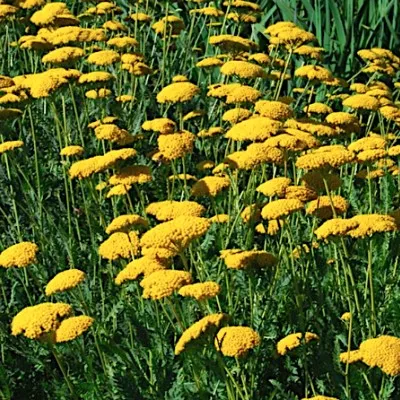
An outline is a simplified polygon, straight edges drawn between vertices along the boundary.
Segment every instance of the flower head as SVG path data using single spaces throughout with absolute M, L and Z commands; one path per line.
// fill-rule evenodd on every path
M 59 273 L 50 280 L 46 286 L 45 292 L 47 296 L 53 295 L 55 293 L 66 291 L 71 289 L 75 287 L 79 284 L 84 281 L 86 275 L 83 271 L 76 269 L 69 269 Z
M 16 267 L 26 267 L 36 262 L 36 255 L 39 249 L 35 243 L 29 242 L 21 242 L 11 246 L 1 252 L 0 257 L 0 266 L 5 268 Z
M 215 341 L 215 346 L 218 351 L 222 352 L 223 355 L 231 357 L 239 357 L 244 355 L 250 350 L 259 345 L 261 341 L 261 339 L 257 332 L 252 329 L 248 327 L 240 326 L 228 326 L 230 327 L 225 327 L 219 330 L 216 336 Z

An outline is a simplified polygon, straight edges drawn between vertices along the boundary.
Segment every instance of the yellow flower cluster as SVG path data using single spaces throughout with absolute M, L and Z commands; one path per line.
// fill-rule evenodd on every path
M 49 296 L 59 292 L 63 292 L 71 289 L 75 287 L 79 284 L 84 281 L 86 275 L 83 271 L 76 269 L 69 269 L 71 270 L 66 270 L 59 273 L 50 280 L 46 286 L 45 291 L 46 295 Z
M 67 342 L 75 339 L 80 336 L 86 331 L 90 328 L 94 321 L 92 317 L 83 315 L 67 318 L 62 320 L 59 326 L 55 332 L 55 342 L 60 343 Z
M 60 319 L 69 315 L 73 311 L 70 305 L 63 303 L 41 303 L 41 304 L 24 308 L 24 309 L 17 314 L 13 319 L 11 325 L 11 331 L 13 335 L 17 335 L 22 334 L 28 338 L 33 339 L 40 339 L 45 334 L 56 330 L 60 324 Z
M 69 157 L 74 156 L 78 156 L 82 154 L 83 154 L 84 150 L 82 146 L 76 145 L 65 146 L 60 152 L 60 155 Z
M 109 183 L 112 185 L 124 185 L 143 184 L 151 181 L 152 179 L 151 171 L 149 167 L 144 165 L 134 165 L 128 166 L 123 168 L 109 178 Z
M 346 199 L 338 195 L 328 197 L 330 196 L 321 196 L 314 200 L 309 203 L 308 204 L 306 211 L 307 214 L 314 215 L 322 219 L 329 219 L 336 215 L 344 214 L 347 210 L 349 205 Z
M 266 251 L 262 250 L 253 250 L 245 251 L 238 249 L 232 249 L 228 250 L 221 250 L 221 257 L 224 261 L 227 267 L 231 269 L 263 268 L 275 266 L 277 264 L 278 260 L 274 255 Z
M 201 217 L 205 210 L 204 206 L 192 201 L 168 201 L 155 202 L 148 205 L 146 209 L 146 213 L 155 216 L 156 219 L 160 221 L 165 221 L 173 219 L 182 216 L 186 216 Z
M 199 87 L 189 82 L 176 82 L 178 83 L 173 83 L 163 88 L 157 95 L 157 101 L 160 103 L 181 103 L 189 101 L 193 99 L 200 91 Z
M 280 199 L 271 202 L 264 206 L 261 212 L 262 218 L 270 220 L 275 220 L 280 219 L 289 215 L 304 208 L 304 203 L 297 199 Z
M 106 169 L 111 167 L 119 161 L 128 159 L 136 155 L 136 150 L 129 148 L 123 148 L 125 149 L 112 150 L 102 156 L 95 156 L 84 160 L 78 161 L 72 164 L 69 170 L 69 174 L 72 179 L 77 178 L 81 179 L 86 178 L 96 173 L 102 172 Z
M 273 196 L 284 197 L 285 195 L 286 189 L 290 186 L 291 182 L 290 178 L 281 177 L 277 177 L 269 180 L 262 184 L 257 187 L 256 190 L 266 196 Z
M 353 363 L 361 361 L 366 364 L 371 368 L 376 367 L 380 368 L 385 374 L 392 376 L 400 375 L 400 339 L 396 337 L 387 335 L 383 335 L 376 338 L 368 339 L 362 342 L 358 350 L 341 353 L 340 360 L 345 363 Z
M 218 195 L 221 191 L 228 188 L 231 183 L 229 177 L 210 176 L 201 179 L 196 182 L 192 187 L 192 194 L 197 197 L 204 196 L 210 197 L 214 197 Z
M 194 217 L 180 216 L 170 221 L 162 223 L 146 232 L 141 238 L 140 242 L 143 254 L 149 253 L 154 249 L 165 249 L 173 254 L 177 254 L 187 247 L 193 240 L 202 236 L 206 233 L 209 228 L 211 223 L 206 218 L 198 217 Z
M 234 61 L 228 61 L 221 66 L 220 71 L 223 75 L 232 76 L 237 76 L 241 78 L 261 78 L 265 77 L 266 73 L 260 66 L 244 61 L 238 61 L 232 60 Z
M 19 140 L 17 141 L 10 141 L 4 142 L 0 144 L 0 154 L 2 154 L 8 151 L 10 151 L 20 147 L 24 146 L 24 142 Z
M 277 134 L 282 125 L 280 122 L 271 119 L 266 117 L 254 117 L 241 122 L 240 122 L 229 129 L 225 136 L 226 138 L 231 139 L 237 141 L 242 141 L 246 140 L 253 141 L 263 141 L 267 139 L 271 136 Z
M 127 281 L 139 279 L 137 278 L 143 274 L 145 278 L 150 275 L 154 272 L 166 269 L 169 263 L 165 260 L 160 258 L 155 258 L 147 256 L 143 256 L 130 262 L 124 269 L 119 272 L 115 279 L 115 284 L 120 285 Z
M 171 120 L 168 118 L 157 118 L 152 120 L 146 121 L 142 124 L 142 129 L 146 131 L 151 131 L 158 132 L 162 134 L 167 134 L 175 132 L 176 126 L 175 122 Z
M 185 271 L 169 270 L 160 270 L 154 272 L 146 277 L 141 281 L 140 285 L 143 289 L 143 298 L 157 300 L 170 296 L 177 290 L 183 286 L 191 283 L 192 277 L 190 273 Z
M 105 232 L 109 235 L 116 232 L 125 232 L 129 230 L 133 226 L 137 225 L 147 227 L 149 223 L 144 218 L 138 215 L 134 214 L 130 214 L 126 215 L 121 215 L 113 219 L 110 224 L 106 228 Z
M 252 329 L 248 327 L 240 326 L 228 326 L 230 327 L 225 327 L 219 330 L 216 336 L 215 341 L 215 346 L 217 350 L 221 352 L 224 356 L 233 357 L 239 357 L 243 356 L 248 353 L 248 351 L 259 345 L 261 341 L 261 339 L 257 332 Z
M 302 333 L 295 333 L 291 334 L 280 340 L 277 344 L 277 351 L 279 355 L 284 355 L 288 352 L 300 346 L 302 342 L 307 343 L 313 340 L 319 340 L 319 336 L 315 334 L 310 332 L 306 332 L 304 338 Z
M 226 317 L 226 315 L 221 313 L 219 314 L 214 314 L 208 315 L 193 324 L 187 329 L 183 333 L 176 344 L 175 349 L 175 355 L 178 355 L 185 351 L 189 345 L 193 344 L 193 342 L 202 337 L 207 335 L 211 336 L 211 335 L 220 325 Z
M 139 253 L 139 238 L 136 232 L 133 231 L 128 233 L 120 232 L 116 232 L 110 235 L 111 236 L 101 244 L 99 248 L 99 255 L 103 258 L 110 260 L 115 260 L 119 258 L 125 258 L 127 259 L 132 258 Z
M 184 157 L 187 154 L 192 152 L 196 136 L 192 133 L 185 131 L 164 135 L 160 135 L 158 138 L 158 145 L 159 151 L 164 158 L 168 160 L 173 160 Z
M 39 249 L 35 243 L 27 242 L 21 242 L 11 246 L 4 250 L 0 254 L 0 266 L 5 268 L 16 267 L 23 268 L 21 267 L 26 267 L 36 262 L 36 255 Z
M 209 282 L 204 282 L 187 285 L 180 288 L 178 292 L 181 296 L 186 297 L 191 297 L 196 299 L 196 300 L 200 301 L 212 298 L 218 295 L 221 289 L 219 284 L 210 280 Z
M 293 116 L 293 111 L 288 105 L 284 103 L 279 101 L 275 101 L 259 100 L 255 105 L 255 111 L 259 113 L 261 116 L 270 118 L 274 120 L 284 120 L 289 118 Z

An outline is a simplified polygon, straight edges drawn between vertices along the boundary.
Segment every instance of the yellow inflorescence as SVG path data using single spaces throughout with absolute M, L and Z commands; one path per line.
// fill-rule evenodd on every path
M 185 271 L 169 270 L 160 270 L 154 272 L 146 277 L 141 281 L 140 285 L 143 289 L 143 298 L 158 300 L 169 296 L 173 294 L 173 292 L 179 289 L 183 286 L 191 283 L 192 277 L 190 273 Z
M 277 351 L 279 355 L 284 355 L 295 348 L 299 347 L 302 344 L 303 339 L 305 343 L 311 342 L 309 341 L 314 340 L 319 340 L 319 336 L 313 333 L 307 332 L 306 331 L 304 338 L 304 340 L 302 333 L 295 333 L 291 334 L 280 340 L 277 344 Z
M 209 281 L 211 282 L 205 282 L 192 284 L 183 286 L 178 292 L 181 296 L 186 297 L 192 297 L 199 301 L 205 300 L 217 296 L 221 291 L 220 285 L 215 282 Z
M 224 356 L 233 357 L 239 357 L 243 356 L 250 350 L 260 345 L 261 339 L 257 332 L 252 329 L 248 327 L 240 326 L 230 326 L 220 329 L 218 332 L 215 339 L 215 346 L 217 350 L 221 352 Z
M 91 317 L 83 315 L 81 316 L 77 316 L 68 318 L 63 320 L 55 332 L 55 342 L 58 343 L 67 342 L 75 339 L 80 336 L 86 331 L 90 328 L 94 321 L 95 320 Z
M 170 220 L 176 218 L 180 216 L 188 216 L 201 217 L 205 211 L 204 206 L 192 201 L 184 201 L 180 202 L 176 201 L 162 201 L 149 204 L 146 209 L 147 214 L 154 215 L 157 220 L 161 221 L 165 221 Z
M 50 280 L 46 286 L 45 291 L 46 295 L 49 296 L 59 292 L 67 291 L 75 287 L 79 284 L 84 281 L 86 275 L 83 271 L 76 269 L 69 269 L 71 270 L 66 270 L 59 273 Z
M 119 258 L 125 258 L 127 259 L 132 258 L 139 253 L 139 238 L 136 232 L 133 231 L 128 233 L 120 232 L 115 232 L 99 246 L 99 255 L 103 258 L 110 260 L 115 260 Z
M 221 313 L 219 314 L 213 314 L 206 316 L 200 320 L 196 322 L 183 332 L 183 333 L 176 344 L 175 349 L 175 355 L 179 355 L 181 353 L 186 350 L 186 348 L 198 339 L 206 335 L 211 335 L 221 324 L 226 317 L 227 316 Z
M 26 267 L 36 262 L 36 255 L 39 249 L 35 243 L 27 242 L 21 242 L 10 247 L 4 250 L 0 254 L 0 266 L 5 268 L 16 267 Z
M 13 319 L 11 325 L 11 331 L 13 335 L 17 335 L 22 334 L 28 338 L 33 339 L 40 339 L 45 334 L 55 331 L 60 325 L 60 319 L 67 316 L 73 311 L 70 305 L 63 303 L 43 303 L 38 305 L 27 307 L 18 313 Z

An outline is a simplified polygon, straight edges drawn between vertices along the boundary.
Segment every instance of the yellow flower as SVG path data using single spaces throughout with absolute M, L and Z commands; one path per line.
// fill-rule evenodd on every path
M 123 32 L 128 30 L 127 27 L 118 21 L 108 20 L 110 21 L 106 21 L 102 26 L 105 30 L 108 30 L 116 32 L 117 31 Z
M 120 61 L 120 57 L 118 53 L 116 51 L 110 50 L 103 50 L 90 54 L 87 60 L 89 64 L 94 64 L 100 66 L 110 65 L 112 64 Z
M 259 221 L 261 217 L 261 213 L 260 206 L 257 204 L 252 204 L 244 208 L 240 215 L 242 219 L 245 223 L 252 223 L 257 222 Z
M 208 176 L 201 179 L 196 182 L 192 187 L 192 195 L 197 197 L 201 196 L 214 197 L 218 195 L 221 191 L 228 188 L 231 183 L 229 178 L 225 177 Z
M 70 305 L 63 303 L 41 303 L 41 304 L 24 308 L 12 319 L 11 328 L 12 335 L 17 335 L 22 334 L 28 338 L 33 339 L 40 339 L 44 334 L 52 332 L 58 328 L 60 324 L 60 319 L 68 315 L 73 311 Z
M 209 44 L 220 47 L 224 50 L 235 52 L 245 51 L 257 48 L 257 45 L 253 41 L 237 36 L 226 34 L 222 35 L 212 36 L 209 39 Z
M 234 61 L 227 61 L 221 66 L 220 71 L 223 75 L 232 76 L 237 76 L 241 78 L 261 78 L 266 76 L 265 72 L 260 66 L 244 61 L 238 61 L 232 60 Z
M 159 150 L 163 157 L 168 160 L 174 160 L 178 158 L 181 158 L 193 151 L 193 148 L 196 137 L 195 135 L 187 131 L 183 131 L 175 133 L 164 135 L 160 135 L 157 140 L 158 144 Z
M 228 326 L 230 327 L 225 327 L 219 330 L 216 336 L 215 341 L 215 346 L 217 350 L 221 352 L 224 356 L 233 357 L 239 357 L 244 356 L 247 352 L 260 344 L 261 339 L 257 332 L 252 329 L 248 327 L 238 326 Z
M 108 40 L 107 43 L 109 46 L 118 48 L 119 49 L 123 49 L 138 46 L 138 42 L 135 38 L 131 37 L 115 37 Z M 112 61 L 115 62 L 117 61 Z
M 76 269 L 69 269 L 59 273 L 50 280 L 46 286 L 45 291 L 47 296 L 53 295 L 55 293 L 66 291 L 71 289 L 75 287 L 80 283 L 84 281 L 86 274 L 80 270 Z
M 116 232 L 125 232 L 133 226 L 137 225 L 147 227 L 149 223 L 145 219 L 138 215 L 134 214 L 129 214 L 127 215 L 121 215 L 113 219 L 107 227 L 105 231 L 109 235 Z
M 84 52 L 83 49 L 76 47 L 62 47 L 57 49 L 50 52 L 42 57 L 42 62 L 52 64 L 60 64 L 68 62 L 73 62 L 84 56 Z
M 197 61 L 196 67 L 201 68 L 210 68 L 223 65 L 223 61 L 215 57 L 207 57 L 209 58 L 204 58 L 204 59 L 198 62 Z
M 368 150 L 385 149 L 386 145 L 386 140 L 382 136 L 376 135 L 378 136 L 370 136 L 362 138 L 356 141 L 349 144 L 347 149 L 353 152 L 362 152 Z
M 269 180 L 264 183 L 260 185 L 256 188 L 256 191 L 260 192 L 266 196 L 273 196 L 284 197 L 285 195 L 286 188 L 291 184 L 291 179 L 289 178 L 282 177 L 278 177 Z
M 136 13 L 129 15 L 129 18 L 133 20 L 133 21 L 142 22 L 147 22 L 151 21 L 152 17 L 151 16 L 144 13 L 139 12 L 137 13 Z
M 348 351 L 341 353 L 340 352 L 339 358 L 342 363 L 351 364 L 356 363 L 362 361 L 362 356 L 360 350 L 354 350 L 352 351 Z
M 309 80 L 318 81 L 329 81 L 333 79 L 333 76 L 331 72 L 325 68 L 320 66 L 314 65 L 305 65 L 300 67 L 295 70 L 295 76 L 305 78 Z
M 115 232 L 99 246 L 98 252 L 101 257 L 110 260 L 115 260 L 119 258 L 125 258 L 127 259 L 132 258 L 139 253 L 139 238 L 136 232 L 133 231 L 128 233 L 120 232 Z
M 173 294 L 173 292 L 177 290 L 183 286 L 191 283 L 192 277 L 190 273 L 185 271 L 169 270 L 160 270 L 154 272 L 146 277 L 141 281 L 140 286 L 144 289 L 142 297 L 145 298 L 149 298 L 155 300 L 161 299 L 169 296 Z
M 293 110 L 286 104 L 279 101 L 275 101 L 259 100 L 255 105 L 255 111 L 259 113 L 261 116 L 270 118 L 274 120 L 284 120 L 289 118 L 293 116 Z
M 224 261 L 228 269 L 237 269 L 258 268 L 271 267 L 276 265 L 278 261 L 276 257 L 272 254 L 268 252 L 261 250 L 255 250 L 245 251 L 233 249 L 233 250 L 222 251 L 220 256 Z
M 354 238 L 362 238 L 373 235 L 375 233 L 379 233 L 396 231 L 397 227 L 396 222 L 394 218 L 388 215 L 374 214 L 364 214 L 358 215 L 349 220 L 358 224 L 358 226 L 346 232 L 346 234 Z
M 183 333 L 176 344 L 175 349 L 175 355 L 178 355 L 187 349 L 188 346 L 201 337 L 205 335 L 211 336 L 212 332 L 213 334 L 227 316 L 221 313 L 219 314 L 213 314 L 206 316 L 193 324 L 187 329 Z
M 171 34 L 173 36 L 179 35 L 181 31 L 185 29 L 185 26 L 183 20 L 178 17 L 171 15 L 167 15 L 169 16 L 164 17 L 159 21 L 158 21 L 152 25 L 152 29 L 158 34 L 167 35 Z
M 346 312 L 344 313 L 343 313 L 341 317 L 340 317 L 342 321 L 348 321 L 350 320 L 352 316 L 350 312 Z
M 205 210 L 204 206 L 192 201 L 170 201 L 168 200 L 166 201 L 155 202 L 148 205 L 146 209 L 147 214 L 154 215 L 157 220 L 162 221 L 172 220 L 173 219 L 182 216 L 188 216 L 201 217 Z
M 400 375 L 400 339 L 396 337 L 385 335 L 383 335 L 377 338 L 368 339 L 362 342 L 359 349 L 362 361 L 370 367 L 378 367 L 386 374 L 392 376 Z
M 229 91 L 226 96 L 226 102 L 227 104 L 250 103 L 254 103 L 261 95 L 260 91 L 252 87 L 243 85 L 232 87 Z
M 344 214 L 347 210 L 349 205 L 346 199 L 341 196 L 337 195 L 330 198 L 327 196 L 321 196 L 314 200 L 309 202 L 306 210 L 306 214 L 317 216 L 318 218 L 325 219 L 331 219 L 334 215 L 334 211 L 332 210 L 332 206 L 337 215 Z
M 351 219 L 345 219 L 335 218 L 325 222 L 317 229 L 314 232 L 318 239 L 326 239 L 332 236 L 344 236 L 349 231 L 357 227 L 358 223 Z
M 164 249 L 173 254 L 173 253 L 177 254 L 189 246 L 192 241 L 204 235 L 212 224 L 206 218 L 196 217 L 180 216 L 170 221 L 159 224 L 145 233 L 141 236 L 140 244 L 142 248 L 142 253 L 145 254 L 152 251 L 152 249 Z
M 314 190 L 308 187 L 304 186 L 288 186 L 285 191 L 285 198 L 288 199 L 297 199 L 303 202 L 307 202 L 315 199 L 319 196 L 318 195 Z
M 114 186 L 107 192 L 106 198 L 110 198 L 116 196 L 124 196 L 128 194 L 130 189 L 131 189 L 131 185 L 122 184 L 118 184 Z
M 324 151 L 311 153 L 300 156 L 296 161 L 296 166 L 301 169 L 313 170 L 325 167 L 329 167 L 336 168 L 349 162 L 353 161 L 354 157 L 353 153 L 345 149 L 333 149 L 329 151 Z
M 66 4 L 61 2 L 47 3 L 41 10 L 35 12 L 30 19 L 32 23 L 38 26 L 44 26 L 53 24 L 56 25 L 61 25 L 63 20 L 67 20 L 67 25 L 78 25 L 79 21 L 69 10 Z
M 115 279 L 115 284 L 120 285 L 127 281 L 134 280 L 138 279 L 139 276 L 144 275 L 144 277 L 148 276 L 154 272 L 166 269 L 169 263 L 164 259 L 157 257 L 144 256 L 130 262 L 123 270 L 119 272 Z
M 212 128 L 202 130 L 196 135 L 199 137 L 207 138 L 208 137 L 213 137 L 220 134 L 224 133 L 224 129 L 221 127 L 210 127 Z
M 158 118 L 153 120 L 145 121 L 142 125 L 142 129 L 146 131 L 150 131 L 159 132 L 162 134 L 167 134 L 175 132 L 176 126 L 175 122 L 171 120 L 168 118 Z
M 377 110 L 380 106 L 379 101 L 375 98 L 371 96 L 364 94 L 357 94 L 352 96 L 351 96 L 346 99 L 342 102 L 343 106 L 351 108 L 357 110 L 369 110 L 373 111 Z
M 125 95 L 118 96 L 116 97 L 116 101 L 122 103 L 131 102 L 135 100 L 136 100 L 132 95 L 124 94 Z
M 75 339 L 83 334 L 93 323 L 94 319 L 88 316 L 83 315 L 81 316 L 77 316 L 68 318 L 63 320 L 55 332 L 55 342 L 60 343 L 70 341 Z
M 81 155 L 84 151 L 83 147 L 78 145 L 72 145 L 64 147 L 61 151 L 60 154 L 60 155 L 69 157 L 73 156 L 77 156 Z
M 314 103 L 306 105 L 303 109 L 304 112 L 316 114 L 331 114 L 333 111 L 331 107 L 323 103 L 317 102 Z
M 39 249 L 35 243 L 27 242 L 21 242 L 11 246 L 1 252 L 0 257 L 0 266 L 5 268 L 16 267 L 23 268 L 21 267 L 26 267 L 36 262 L 36 255 Z
M 186 285 L 180 288 L 178 292 L 181 296 L 186 297 L 190 297 L 194 298 L 199 301 L 200 301 L 212 298 L 216 296 L 220 293 L 220 285 L 215 282 L 209 281 L 210 282 L 205 282 Z
M 109 178 L 109 183 L 112 185 L 118 185 L 122 184 L 124 185 L 141 184 L 149 182 L 152 180 L 151 170 L 148 166 L 140 165 L 133 165 L 122 168 L 119 172 Z
M 186 122 L 192 119 L 201 117 L 205 115 L 205 111 L 201 110 L 193 110 L 183 116 L 182 120 Z
M 382 149 L 368 149 L 370 150 L 365 150 L 358 153 L 356 157 L 356 161 L 360 163 L 377 161 L 378 160 L 384 158 L 387 154 L 386 150 Z
M 189 101 L 193 99 L 200 91 L 199 87 L 189 82 L 176 82 L 178 83 L 173 83 L 163 88 L 157 95 L 157 101 L 160 103 L 181 103 Z
M 44 5 L 46 1 L 44 0 L 15 0 L 14 3 L 15 6 L 24 9 L 29 9 L 42 6 Z
M 295 348 L 299 347 L 302 343 L 303 337 L 302 333 L 293 333 L 280 340 L 277 344 L 277 351 L 279 355 L 284 355 L 289 351 L 293 350 Z M 305 334 L 304 342 L 307 343 L 311 341 L 312 340 L 319 340 L 319 336 L 313 333 L 307 332 Z
M 280 199 L 271 202 L 263 207 L 261 214 L 263 219 L 274 220 L 279 219 L 289 215 L 304 208 L 304 203 L 297 199 Z
M 320 395 L 316 395 L 318 396 L 314 396 L 310 398 L 304 398 L 301 400 L 340 400 L 337 398 L 331 397 Z
M 225 223 L 229 222 L 230 218 L 228 214 L 217 214 L 209 218 L 209 221 L 213 223 Z
M 2 154 L 8 151 L 10 151 L 20 147 L 24 146 L 24 142 L 19 140 L 17 141 L 10 141 L 4 142 L 0 144 L 0 154 Z
M 81 179 L 86 178 L 95 173 L 100 172 L 112 166 L 121 160 L 126 160 L 136 155 L 136 151 L 130 147 L 125 149 L 113 150 L 109 152 L 102 156 L 97 156 L 93 157 L 73 163 L 69 169 L 69 173 L 71 178 L 77 178 Z
M 84 74 L 81 75 L 78 80 L 79 84 L 89 83 L 102 82 L 106 82 L 114 79 L 114 77 L 111 73 L 103 71 L 93 71 L 95 72 L 91 72 Z
M 247 119 L 251 117 L 252 113 L 250 110 L 243 108 L 235 108 L 227 111 L 222 115 L 222 120 L 225 121 L 230 122 L 232 125 Z
M 316 47 L 307 45 L 303 45 L 301 46 L 296 48 L 292 53 L 296 54 L 309 57 L 320 61 L 323 57 L 323 52 L 325 52 L 325 49 L 321 47 Z
M 226 138 L 231 139 L 235 141 L 242 141 L 246 140 L 253 141 L 263 141 L 267 139 L 271 136 L 277 133 L 282 126 L 283 125 L 279 122 L 266 117 L 255 117 L 241 122 L 231 127 L 225 135 Z
M 85 93 L 85 96 L 90 99 L 99 99 L 108 97 L 112 95 L 112 91 L 109 89 L 103 88 L 101 88 L 97 90 L 90 90 Z

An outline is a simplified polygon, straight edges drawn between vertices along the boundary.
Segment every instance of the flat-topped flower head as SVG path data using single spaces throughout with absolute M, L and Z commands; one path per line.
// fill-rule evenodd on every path
M 270 220 L 275 220 L 280 219 L 300 210 L 304 209 L 304 203 L 297 199 L 280 199 L 271 202 L 264 206 L 261 212 L 262 218 Z
M 180 216 L 188 216 L 201 217 L 205 211 L 205 207 L 196 202 L 192 201 L 170 201 L 168 200 L 166 201 L 155 202 L 150 204 L 146 207 L 146 213 L 155 216 L 156 219 L 160 221 L 165 221 L 170 220 L 176 218 Z
M 59 292 L 62 292 L 70 290 L 74 288 L 85 280 L 86 274 L 82 271 L 78 269 L 69 269 L 59 273 L 50 280 L 46 286 L 45 291 L 46 295 L 49 296 Z
M 121 215 L 113 219 L 106 229 L 106 233 L 110 235 L 115 232 L 125 232 L 129 231 L 132 226 L 136 226 L 147 227 L 148 223 L 146 219 L 136 214 L 124 214 L 126 215 Z
M 278 120 L 278 121 L 287 119 L 293 116 L 293 110 L 286 104 L 282 102 L 278 101 L 259 100 L 255 105 L 255 111 L 261 115 L 261 116 L 270 118 L 274 120 Z
M 318 228 L 314 232 L 318 239 L 322 240 L 327 239 L 333 236 L 343 236 L 347 234 L 350 230 L 354 229 L 358 226 L 358 222 L 354 220 L 350 219 L 345 219 L 335 218 L 329 220 L 325 222 Z
M 199 343 L 201 341 L 198 339 L 204 339 L 211 338 L 218 328 L 226 318 L 225 314 L 220 313 L 218 314 L 214 314 L 208 315 L 193 324 L 187 329 L 183 333 L 176 344 L 175 349 L 175 355 L 178 355 L 189 348 Z
M 76 316 L 64 319 L 60 324 L 55 333 L 54 338 L 56 343 L 61 343 L 70 341 L 75 339 L 80 336 L 90 328 L 94 322 L 94 318 L 84 315 Z
M 182 103 L 187 102 L 193 99 L 200 91 L 199 87 L 190 82 L 177 82 L 169 85 L 163 88 L 157 95 L 157 101 L 160 103 Z
M 228 130 L 228 131 L 225 135 L 226 138 L 231 139 L 235 141 L 263 141 L 276 134 L 282 127 L 282 123 L 278 121 L 273 120 L 267 117 L 254 117 L 238 123 Z
M 253 78 L 262 78 L 266 76 L 266 74 L 262 67 L 252 63 L 245 61 L 241 61 L 233 60 L 225 62 L 221 67 L 220 71 L 223 75 L 232 76 L 236 76 L 247 79 Z
M 219 284 L 210 280 L 209 282 L 204 282 L 186 285 L 180 288 L 178 292 L 181 296 L 186 297 L 190 297 L 200 301 L 212 298 L 218 295 L 221 289 Z
M 279 355 L 285 355 L 290 351 L 300 346 L 303 342 L 307 343 L 313 340 L 319 340 L 319 336 L 315 334 L 310 332 L 306 332 L 304 338 L 302 333 L 295 333 L 291 334 L 280 340 L 277 344 L 277 351 Z
M 275 266 L 277 264 L 278 260 L 274 255 L 266 251 L 262 250 L 252 250 L 246 251 L 233 249 L 235 250 L 227 250 L 221 252 L 221 257 L 224 261 L 227 268 L 236 270 L 240 269 L 255 268 L 263 268 Z
M 157 140 L 158 144 L 159 150 L 163 157 L 164 158 L 169 161 L 184 157 L 187 154 L 192 153 L 196 137 L 193 133 L 186 131 L 182 131 L 180 132 L 174 133 L 166 135 L 160 135 Z
M 191 283 L 192 277 L 190 273 L 185 271 L 171 270 L 161 270 L 154 272 L 146 277 L 141 281 L 140 286 L 144 289 L 142 297 L 148 299 L 158 300 L 172 295 L 174 291 L 178 290 L 183 286 Z
M 140 242 L 143 254 L 152 249 L 164 249 L 172 254 L 177 254 L 189 246 L 192 241 L 204 235 L 208 230 L 211 224 L 206 218 L 198 217 L 180 216 L 172 220 L 159 224 L 142 235 Z
M 24 146 L 24 142 L 20 140 L 15 140 L 17 141 L 7 141 L 0 144 L 0 154 L 2 154 L 6 152 L 11 151 L 13 150 Z
M 257 191 L 265 195 L 266 196 L 273 196 L 284 197 L 285 195 L 286 188 L 290 186 L 291 182 L 291 178 L 281 177 L 276 177 L 278 178 L 273 178 L 265 182 L 257 187 L 256 190 Z
M 34 243 L 30 242 L 21 242 L 11 246 L 4 250 L 0 254 L 0 266 L 5 268 L 16 267 L 23 268 L 35 263 L 37 261 L 36 258 L 37 253 L 39 250 L 38 246 Z
M 77 156 L 82 155 L 84 151 L 83 147 L 78 145 L 71 145 L 65 147 L 60 151 L 60 155 L 68 157 Z
M 222 177 L 216 176 L 207 176 L 197 181 L 192 187 L 192 192 L 193 196 L 198 197 L 202 196 L 209 197 L 214 197 L 218 195 L 222 191 L 230 187 L 231 182 L 228 177 L 220 176 Z
M 215 341 L 215 346 L 217 350 L 221 352 L 224 356 L 233 357 L 239 357 L 243 356 L 248 353 L 248 351 L 260 345 L 261 339 L 258 333 L 249 327 L 241 326 L 228 326 L 230 327 L 225 327 L 219 330 L 216 336 Z
M 11 325 L 11 329 L 12 335 L 17 335 L 22 334 L 28 338 L 33 339 L 40 339 L 44 334 L 54 332 L 60 325 L 60 320 L 68 315 L 72 312 L 72 308 L 70 305 L 63 303 L 42 303 L 37 305 L 27 307 L 20 311 L 13 319 Z
M 110 260 L 115 260 L 119 258 L 123 258 L 127 259 L 132 258 L 139 253 L 139 238 L 136 232 L 133 231 L 128 233 L 120 232 L 115 232 L 99 246 L 98 252 L 101 257 Z

